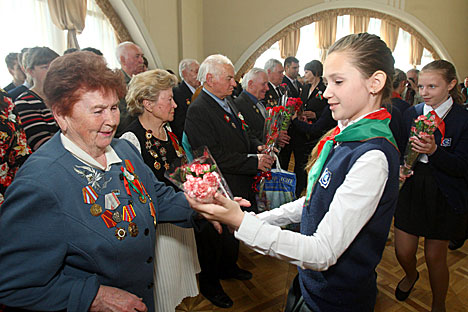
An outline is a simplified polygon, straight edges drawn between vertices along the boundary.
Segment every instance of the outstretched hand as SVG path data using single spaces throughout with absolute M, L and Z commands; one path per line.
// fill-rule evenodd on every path
M 247 201 L 240 198 L 236 198 L 236 200 L 232 200 L 225 197 L 218 193 L 214 196 L 214 202 L 207 204 L 202 203 L 186 195 L 187 200 L 192 208 L 199 213 L 209 221 L 216 221 L 227 225 L 235 230 L 237 230 L 243 220 L 244 214 L 239 205 L 246 206 L 251 204 Z

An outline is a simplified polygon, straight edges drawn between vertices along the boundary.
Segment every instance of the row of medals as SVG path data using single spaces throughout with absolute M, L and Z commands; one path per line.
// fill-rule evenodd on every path
M 155 160 L 153 165 L 156 170 L 160 170 L 161 168 L 161 164 L 157 159 L 159 156 L 157 152 L 152 149 L 153 145 L 151 141 L 153 137 L 152 132 L 151 130 L 147 130 L 145 136 L 147 140 L 146 143 L 146 148 L 150 154 Z M 161 156 L 161 160 L 164 161 L 164 167 L 167 171 L 169 169 L 169 165 L 167 162 L 167 158 L 166 156 L 167 152 L 165 148 L 161 146 L 161 144 L 155 137 L 154 141 L 154 146 L 159 149 L 159 152 Z
M 129 222 L 128 228 L 128 232 L 131 237 L 135 237 L 139 234 L 139 230 L 137 225 L 133 222 Z M 91 215 L 96 216 L 100 216 L 103 210 L 101 206 L 97 203 L 93 203 L 90 209 Z M 118 240 L 122 240 L 127 236 L 127 232 L 124 228 L 120 227 L 116 227 L 115 234 Z M 116 208 L 112 214 L 112 220 L 118 224 L 123 221 L 122 214 Z M 139 197 L 140 202 L 143 204 L 147 203 L 146 197 Z M 118 190 L 111 191 L 118 196 L 121 192 Z M 129 200 L 127 205 L 133 205 L 133 201 Z

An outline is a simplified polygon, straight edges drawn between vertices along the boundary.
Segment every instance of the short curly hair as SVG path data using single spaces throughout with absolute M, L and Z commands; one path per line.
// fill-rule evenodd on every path
M 126 97 L 127 107 L 128 113 L 134 116 L 140 116 L 144 111 L 143 100 L 157 101 L 159 97 L 160 92 L 172 88 L 177 85 L 178 81 L 177 77 L 165 70 L 159 69 L 155 69 L 144 72 L 134 76 L 131 80 L 128 86 L 128 91 Z
M 80 100 L 82 95 L 87 92 L 99 90 L 107 95 L 110 93 L 115 92 L 119 99 L 124 97 L 126 92 L 126 87 L 122 73 L 117 70 L 112 70 L 107 67 L 106 61 L 102 57 L 87 51 L 79 51 L 59 57 L 52 62 L 47 72 L 44 84 L 44 92 L 47 100 L 46 103 L 52 111 L 64 116 L 68 116 L 71 112 L 74 105 Z

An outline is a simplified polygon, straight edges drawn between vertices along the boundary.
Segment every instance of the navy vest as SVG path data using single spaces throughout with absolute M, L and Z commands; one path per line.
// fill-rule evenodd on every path
M 375 268 L 380 261 L 387 238 L 391 222 L 397 202 L 398 194 L 399 155 L 395 147 L 384 138 L 377 138 L 364 142 L 344 142 L 331 151 L 323 168 L 322 172 L 328 169 L 330 176 L 326 189 L 318 181 L 314 188 L 309 205 L 303 211 L 301 225 L 301 234 L 310 236 L 314 234 L 319 224 L 328 210 L 337 189 L 344 181 L 346 175 L 359 157 L 371 150 L 381 150 L 385 155 L 389 165 L 389 176 L 382 196 L 374 214 L 344 253 L 338 258 L 337 263 L 325 271 L 320 272 L 299 268 L 300 285 L 302 294 L 308 306 L 314 311 L 373 311 L 377 292 Z

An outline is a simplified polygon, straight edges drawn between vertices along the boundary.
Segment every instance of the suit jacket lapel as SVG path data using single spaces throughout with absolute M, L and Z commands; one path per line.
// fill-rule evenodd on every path
M 242 121 L 238 118 L 238 115 L 239 111 L 238 111 L 236 106 L 233 103 L 231 98 L 227 96 L 226 101 L 227 103 L 233 113 L 234 117 L 235 118 L 239 121 L 237 122 L 242 125 Z M 246 141 L 247 145 L 249 145 L 249 139 L 247 134 L 246 131 L 241 128 L 239 131 L 235 131 Z

